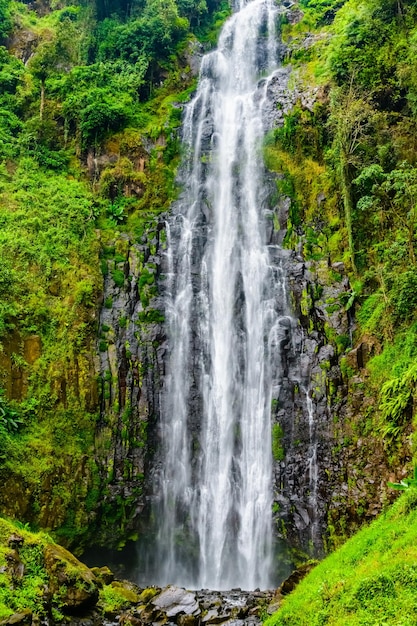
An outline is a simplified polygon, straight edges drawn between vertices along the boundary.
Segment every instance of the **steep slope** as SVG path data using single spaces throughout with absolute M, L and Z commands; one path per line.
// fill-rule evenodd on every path
M 316 626 L 324 624 L 331 626 L 386 624 L 408 626 L 414 625 L 417 606 L 416 582 L 417 578 L 417 490 L 411 487 L 391 508 L 368 527 L 363 529 L 314 569 L 299 585 L 294 592 L 283 600 L 281 609 L 265 622 L 265 626 Z

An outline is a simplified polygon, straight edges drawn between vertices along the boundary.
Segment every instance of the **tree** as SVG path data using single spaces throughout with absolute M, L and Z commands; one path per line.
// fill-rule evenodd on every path
M 359 93 L 351 79 L 350 87 L 334 89 L 331 101 L 331 111 L 329 123 L 333 133 L 333 144 L 336 163 L 336 170 L 340 184 L 343 203 L 345 222 L 348 238 L 348 244 L 352 268 L 356 272 L 354 237 L 353 233 L 353 209 L 352 184 L 356 171 L 362 163 L 362 153 L 371 134 L 377 115 L 368 98 Z
M 10 16 L 10 12 L 9 7 L 10 3 L 9 0 L 0 0 L 0 41 L 5 38 L 12 25 Z
M 66 19 L 63 23 L 60 23 L 55 31 L 45 31 L 43 34 L 44 38 L 37 48 L 35 53 L 29 63 L 30 70 L 33 74 L 40 82 L 40 104 L 39 117 L 42 121 L 44 111 L 45 101 L 45 87 L 47 78 L 54 72 L 70 67 L 77 60 L 78 52 L 78 45 L 79 37 L 76 28 L 70 19 Z
M 389 205 L 400 225 L 406 230 L 408 247 L 409 260 L 414 266 L 416 262 L 415 249 L 415 234 L 417 222 L 417 169 L 406 163 L 402 163 L 399 167 L 388 174 L 385 181 L 381 186 L 382 190 L 386 193 L 389 200 Z

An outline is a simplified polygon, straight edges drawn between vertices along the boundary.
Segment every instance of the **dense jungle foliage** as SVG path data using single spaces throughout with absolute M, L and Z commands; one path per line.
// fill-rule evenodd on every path
M 277 187 L 291 197 L 290 220 L 287 244 L 294 245 L 301 239 L 305 256 L 327 273 L 327 280 L 341 280 L 329 266 L 342 260 L 349 276 L 351 288 L 344 301 L 330 304 L 355 312 L 356 327 L 352 345 L 365 344 L 368 358 L 361 384 L 369 399 L 365 412 L 361 411 L 361 422 L 353 425 L 356 437 L 376 433 L 383 439 L 391 463 L 395 466 L 408 442 L 416 412 L 417 300 L 416 231 L 417 225 L 417 146 L 416 141 L 417 103 L 417 6 L 413 0 L 299 0 L 300 15 L 283 20 L 283 38 L 287 45 L 287 62 L 293 66 L 292 84 L 302 95 L 283 125 L 268 137 L 264 151 L 269 167 L 284 174 Z M 350 389 L 355 387 L 354 370 L 345 354 L 352 346 L 351 338 L 333 338 L 345 375 L 351 378 Z
M 154 229 L 156 216 L 166 209 L 176 194 L 174 179 L 179 153 L 178 130 L 181 118 L 181 105 L 195 86 L 195 76 L 189 67 L 194 49 L 199 50 L 196 34 L 207 48 L 215 41 L 219 25 L 230 11 L 228 5 L 213 1 L 168 0 L 52 2 L 41 0 L 29 3 L 0 0 L 0 242 L 0 455 L 1 509 L 47 529 L 59 529 L 61 540 L 69 544 L 90 532 L 101 487 L 94 458 L 94 440 L 99 409 L 96 358 L 99 308 L 102 303 L 103 272 L 108 272 L 109 259 L 114 260 L 112 274 L 116 285 L 125 280 L 116 263 L 126 260 L 126 242 L 120 238 L 127 232 L 132 243 L 146 240 L 147 229 Z M 112 531 L 117 542 L 122 538 Z

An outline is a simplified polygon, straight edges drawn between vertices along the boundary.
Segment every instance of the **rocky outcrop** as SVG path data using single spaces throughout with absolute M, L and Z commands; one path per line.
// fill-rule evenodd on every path
M 99 530 L 96 542 L 113 546 L 137 531 L 138 518 L 144 506 L 144 481 L 149 458 L 148 431 L 158 415 L 160 378 L 163 372 L 164 332 L 162 324 L 163 318 L 155 284 L 160 271 L 161 237 L 164 222 L 157 220 L 148 223 L 141 243 L 134 242 L 126 235 L 120 234 L 117 240 L 104 247 L 102 263 L 104 278 L 103 304 L 100 315 L 98 348 L 100 385 L 100 417 L 97 425 L 96 440 L 96 458 L 99 468 L 103 496 L 100 505 L 97 522 Z
M 9 614 L 1 624 L 32 624 L 39 623 L 39 617 L 56 614 L 77 615 L 93 609 L 97 603 L 99 595 L 99 582 L 92 571 L 64 548 L 51 542 L 50 538 L 45 535 L 38 535 L 22 529 L 21 534 L 16 532 L 14 526 L 5 520 L 0 520 L 0 586 L 9 590 L 8 594 L 2 596 L 0 602 L 3 616 Z M 20 610 L 13 614 L 17 607 Z
M 44 548 L 44 560 L 46 572 L 49 579 L 47 593 L 50 598 L 52 603 L 57 603 L 61 609 L 66 613 L 73 614 L 87 609 L 97 603 L 98 597 L 98 587 L 97 582 L 93 573 L 90 569 L 75 558 L 72 554 L 62 547 L 51 543 Z
M 277 426 L 279 456 L 274 462 L 275 514 L 277 535 L 290 546 L 297 560 L 309 555 L 320 556 L 343 537 L 347 538 L 365 522 L 371 521 L 396 496 L 386 483 L 405 477 L 390 468 L 388 453 L 380 436 L 374 430 L 366 431 L 367 416 L 375 401 L 365 393 L 366 362 L 379 349 L 373 340 L 361 340 L 355 347 L 355 322 L 352 290 L 342 262 L 329 265 L 326 260 L 305 262 L 296 251 L 287 251 L 286 267 L 295 320 L 283 345 L 284 370 L 287 374 L 282 383 L 278 400 L 272 408 L 273 420 Z M 410 462 L 409 443 L 403 441 L 403 467 Z M 283 200 L 276 210 L 279 217 L 283 212 Z

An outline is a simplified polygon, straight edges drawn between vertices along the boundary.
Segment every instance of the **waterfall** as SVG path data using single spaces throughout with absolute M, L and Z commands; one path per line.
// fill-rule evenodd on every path
M 163 392 L 160 431 L 160 459 L 154 480 L 156 494 L 153 515 L 157 530 L 154 551 L 155 571 L 154 582 L 161 584 L 173 583 L 192 588 L 229 589 L 235 587 L 250 589 L 271 586 L 272 554 L 272 501 L 271 404 L 278 396 L 283 374 L 280 350 L 287 339 L 292 320 L 288 311 L 286 287 L 277 246 L 267 245 L 268 197 L 261 149 L 265 128 L 266 90 L 277 64 L 277 8 L 273 0 L 242 2 L 223 28 L 217 49 L 203 58 L 197 93 L 186 109 L 183 130 L 184 160 L 180 180 L 183 190 L 167 226 L 166 319 L 169 342 L 169 354 Z
M 308 414 L 309 436 L 308 459 L 309 496 L 308 499 L 308 503 L 310 511 L 311 529 L 311 541 L 314 546 L 317 542 L 319 534 L 318 529 L 318 521 L 317 517 L 318 503 L 318 474 L 317 453 L 318 443 L 315 431 L 315 425 L 313 407 L 313 403 L 308 390 L 304 389 L 304 392 L 306 396 L 306 405 Z

